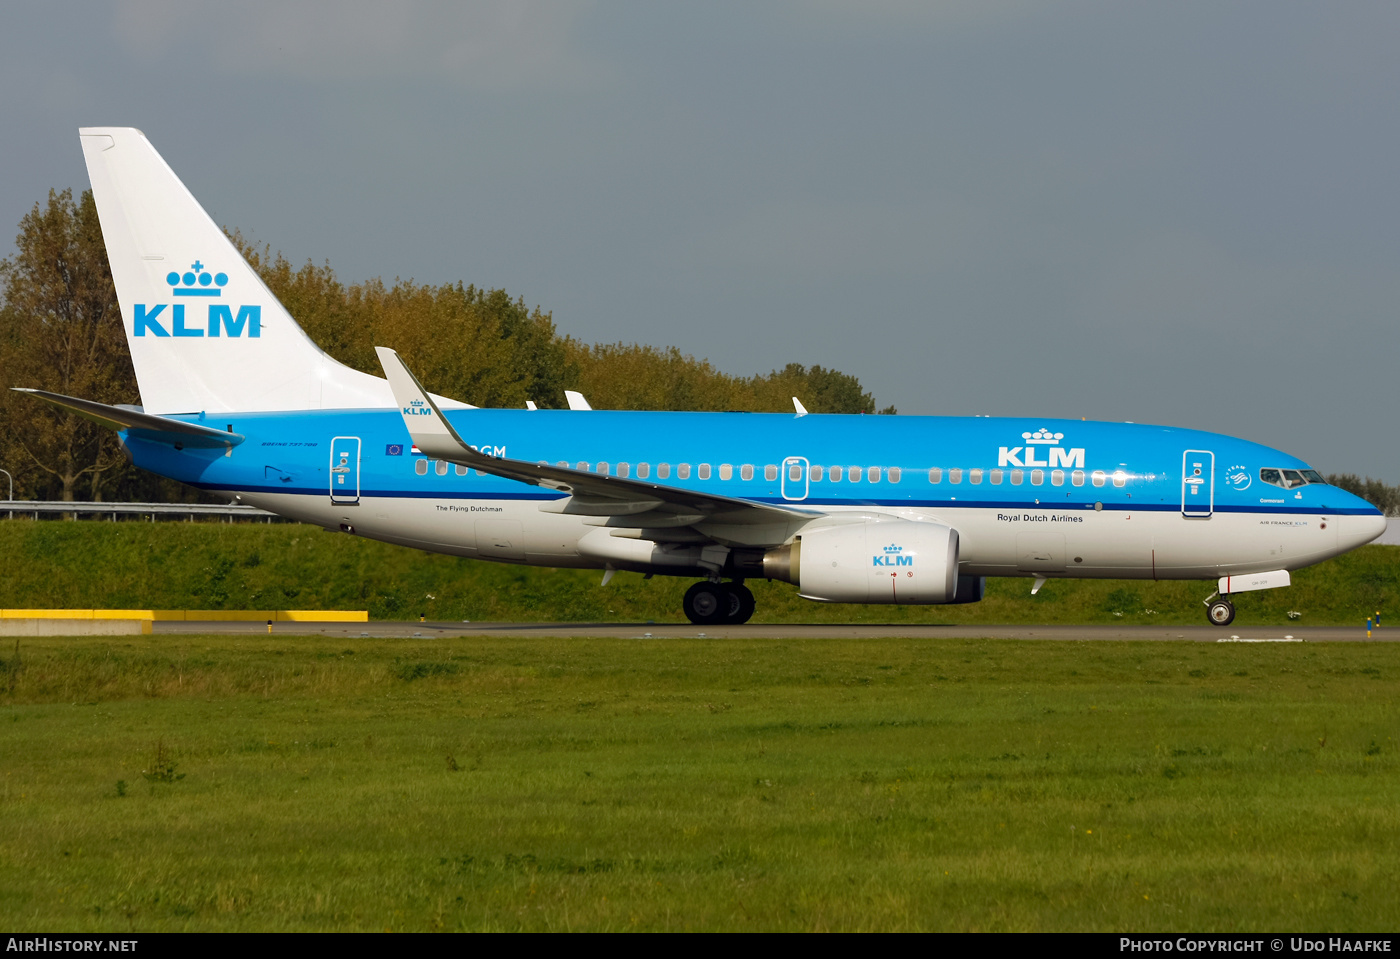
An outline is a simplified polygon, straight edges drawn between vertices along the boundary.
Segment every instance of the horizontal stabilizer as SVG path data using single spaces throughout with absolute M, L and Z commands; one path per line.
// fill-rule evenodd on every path
M 243 435 L 144 412 L 133 408 L 109 405 L 41 390 L 25 388 L 11 388 L 18 392 L 26 393 L 57 407 L 63 408 L 110 429 L 131 431 L 138 438 L 185 447 L 211 448 L 236 446 L 245 440 Z

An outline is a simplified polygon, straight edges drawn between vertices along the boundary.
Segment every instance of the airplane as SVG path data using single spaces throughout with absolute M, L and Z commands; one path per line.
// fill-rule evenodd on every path
M 682 611 L 695 624 L 743 624 L 756 612 L 748 579 L 780 580 L 819 603 L 968 604 L 984 597 L 986 577 L 1029 577 L 1033 594 L 1052 578 L 1216 581 L 1205 603 L 1209 623 L 1229 626 L 1238 593 L 1289 586 L 1290 572 L 1361 546 L 1385 531 L 1382 511 L 1325 481 L 1311 466 L 1279 450 L 1220 434 L 1159 426 L 1042 418 L 834 415 L 808 412 L 795 397 L 793 414 L 597 411 L 575 392 L 564 409 L 483 409 L 426 391 L 394 349 L 378 348 L 384 378 L 344 367 L 311 341 L 139 130 L 84 127 L 81 139 L 143 406 L 112 406 L 35 389 L 26 392 L 115 429 L 136 466 L 325 529 L 419 549 L 496 562 L 593 569 L 692 578 Z

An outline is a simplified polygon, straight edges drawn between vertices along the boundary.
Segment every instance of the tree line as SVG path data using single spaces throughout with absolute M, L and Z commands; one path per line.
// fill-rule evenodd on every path
M 812 412 L 853 413 L 876 412 L 876 401 L 854 376 L 832 369 L 793 363 L 765 374 L 737 377 L 676 349 L 624 343 L 589 344 L 557 332 L 551 314 L 503 291 L 459 283 L 434 286 L 410 280 L 342 282 L 329 264 L 295 266 L 267 245 L 259 247 L 232 230 L 230 239 L 310 337 L 334 359 L 375 376 L 382 372 L 372 347 L 389 344 L 403 354 L 429 390 L 484 407 L 523 407 L 528 399 L 542 408 L 563 408 L 565 389 L 579 390 L 599 409 L 791 411 L 794 395 Z M 20 221 L 14 252 L 0 263 L 0 467 L 13 475 L 15 498 L 108 501 L 195 501 L 200 492 L 131 467 L 113 432 L 10 390 L 11 386 L 30 386 L 110 404 L 140 404 L 139 394 L 92 193 L 53 190 Z

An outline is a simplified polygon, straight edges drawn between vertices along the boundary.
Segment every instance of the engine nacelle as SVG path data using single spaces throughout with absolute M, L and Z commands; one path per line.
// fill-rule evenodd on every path
M 903 521 L 890 521 L 841 525 L 807 531 L 784 557 L 791 575 L 774 577 L 795 581 L 803 597 L 819 601 L 879 604 L 943 604 L 980 600 L 980 590 L 974 590 L 972 582 L 959 591 L 958 561 L 959 539 L 957 531 L 943 524 Z

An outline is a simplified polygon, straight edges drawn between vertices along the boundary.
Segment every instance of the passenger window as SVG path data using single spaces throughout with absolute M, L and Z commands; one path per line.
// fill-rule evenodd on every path
M 854 466 L 848 469 L 849 479 L 851 483 L 859 483 L 862 478 L 862 467 Z
M 486 475 L 485 473 L 484 473 L 480 470 L 476 470 L 474 474 L 478 477 L 482 477 Z
M 769 464 L 764 467 L 764 472 L 765 480 L 769 482 L 777 481 L 778 477 L 778 466 L 771 464 Z
M 461 476 L 465 476 L 468 472 L 468 467 L 459 464 L 455 466 L 455 471 L 456 475 Z
M 1012 469 L 1010 473 L 1010 481 L 1012 485 L 1017 486 L 1022 485 L 1024 474 L 1023 470 L 1019 469 Z
M 1063 486 L 1065 475 L 1063 471 L 1058 469 L 1051 472 L 1051 483 L 1055 486 Z
M 834 483 L 838 483 L 842 481 L 843 477 L 843 468 L 839 466 L 834 466 L 830 468 L 830 480 Z
M 983 470 L 979 468 L 976 468 L 969 470 L 969 482 L 973 485 L 981 485 L 983 474 Z
M 428 461 L 425 459 L 420 459 L 415 462 L 415 472 L 419 475 L 426 475 L 428 471 Z
M 645 479 L 649 477 L 650 473 L 650 464 L 645 462 L 637 464 L 637 477 L 640 479 Z
M 623 478 L 627 478 L 630 474 L 630 464 L 623 462 L 617 465 L 617 469 L 616 476 Z
M 731 480 L 733 475 L 733 468 L 731 464 L 724 463 L 719 466 L 719 478 L 724 481 Z
M 1031 472 L 1031 483 L 1035 486 L 1039 486 L 1043 484 L 1044 478 L 1044 471 L 1040 469 L 1033 469 Z
M 880 467 L 875 466 L 868 469 L 868 479 L 871 484 L 879 483 L 881 480 L 882 471 Z
M 1085 474 L 1083 470 L 1074 470 L 1071 476 L 1072 484 L 1077 487 L 1083 487 L 1085 480 Z
M 1106 475 L 1103 470 L 1096 470 L 1092 472 L 1092 483 L 1094 487 L 1102 487 L 1105 485 Z
M 992 485 L 1001 485 L 1003 481 L 1003 471 L 1000 469 L 992 469 L 990 472 L 990 481 Z
M 949 470 L 949 483 L 955 485 L 960 483 L 962 478 L 962 470 L 959 468 L 954 468 Z
M 659 463 L 657 469 L 657 475 L 659 479 L 665 479 L 669 478 L 670 472 L 670 464 L 666 463 Z
M 941 482 L 942 476 L 942 472 L 941 468 L 933 468 L 929 470 L 929 483 L 932 485 L 937 485 Z
M 740 469 L 740 475 L 742 480 L 747 481 L 752 480 L 754 476 L 754 466 L 751 464 L 743 464 Z
M 596 464 L 595 471 L 600 475 L 608 475 L 610 471 L 610 464 L 606 462 L 600 462 Z
M 440 460 L 436 462 L 435 469 L 436 474 L 440 476 L 446 475 L 449 464 L 446 461 Z
M 561 468 L 568 468 L 569 465 L 567 461 L 559 461 L 556 465 Z
M 589 463 L 580 461 L 576 465 L 577 470 L 585 472 L 590 471 L 591 467 Z
M 888 470 L 888 479 L 892 484 L 896 484 L 900 482 L 902 477 L 902 472 L 900 467 L 893 467 Z M 819 471 L 821 468 L 814 468 Z M 820 479 L 819 475 L 815 478 Z
M 1121 488 L 1125 486 L 1127 481 L 1127 474 L 1122 470 L 1118 470 L 1113 473 L 1113 483 L 1115 487 Z
M 701 480 L 709 480 L 711 477 L 711 466 L 707 463 L 703 463 L 698 466 L 698 478 Z
M 810 467 L 809 473 L 811 481 L 816 482 L 822 481 L 824 471 L 822 466 L 815 465 Z
M 684 480 L 689 479 L 691 474 L 691 466 L 687 463 L 678 464 L 677 473 L 678 478 Z

